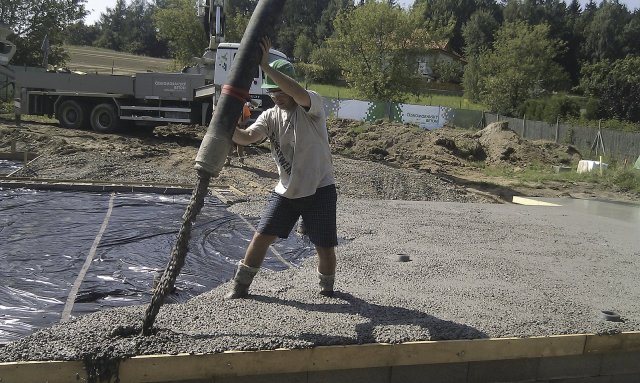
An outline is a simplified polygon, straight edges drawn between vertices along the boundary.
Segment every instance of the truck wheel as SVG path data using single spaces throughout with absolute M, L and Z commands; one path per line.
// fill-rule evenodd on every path
M 60 105 L 56 113 L 56 117 L 59 121 L 60 126 L 64 128 L 75 129 L 79 129 L 86 125 L 86 116 L 87 114 L 85 109 L 78 101 L 74 100 L 64 100 Z
M 91 125 L 94 131 L 101 133 L 112 133 L 117 131 L 120 126 L 119 121 L 115 108 L 112 104 L 103 103 L 105 104 L 100 104 L 94 107 L 91 113 L 90 119 Z

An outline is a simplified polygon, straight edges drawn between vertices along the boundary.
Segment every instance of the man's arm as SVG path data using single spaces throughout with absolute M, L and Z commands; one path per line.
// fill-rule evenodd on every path
M 271 41 L 266 35 L 262 40 L 260 44 L 263 54 L 260 65 L 264 73 L 271 78 L 278 87 L 288 95 L 292 97 L 297 104 L 308 109 L 311 105 L 311 101 L 308 93 L 297 81 L 286 75 L 270 67 L 269 62 L 269 50 L 271 46 Z
M 240 129 L 236 127 L 232 138 L 233 142 L 239 145 L 246 146 L 259 141 L 264 138 L 262 135 L 255 131 L 249 130 Z

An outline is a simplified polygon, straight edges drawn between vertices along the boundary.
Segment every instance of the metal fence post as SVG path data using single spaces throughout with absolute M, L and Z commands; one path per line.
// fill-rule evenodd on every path
M 14 107 L 15 119 L 16 127 L 21 127 L 21 99 L 19 98 L 15 98 L 14 101 Z

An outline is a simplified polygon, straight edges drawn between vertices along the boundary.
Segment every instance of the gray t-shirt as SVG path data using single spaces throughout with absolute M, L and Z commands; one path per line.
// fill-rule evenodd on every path
M 273 157 L 277 164 L 280 179 L 275 188 L 275 192 L 287 198 L 299 198 L 313 195 L 318 188 L 335 183 L 325 115 L 323 99 L 320 95 L 312 91 L 308 91 L 311 101 L 309 111 L 298 105 L 295 109 L 288 111 L 275 106 L 263 112 L 247 130 L 255 132 L 262 138 L 269 138 Z

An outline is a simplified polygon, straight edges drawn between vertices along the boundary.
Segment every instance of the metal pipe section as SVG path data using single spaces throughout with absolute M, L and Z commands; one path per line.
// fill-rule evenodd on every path
M 242 99 L 242 93 L 247 95 L 257 67 L 260 62 L 262 53 L 259 44 L 262 37 L 272 34 L 273 27 L 279 19 L 286 0 L 260 0 L 243 35 L 238 52 L 232 65 L 226 86 L 231 92 L 222 92 L 214 111 L 213 117 L 197 154 L 194 166 L 196 170 L 205 172 L 216 178 L 224 164 L 227 155 L 232 143 L 231 139 L 245 100 Z

